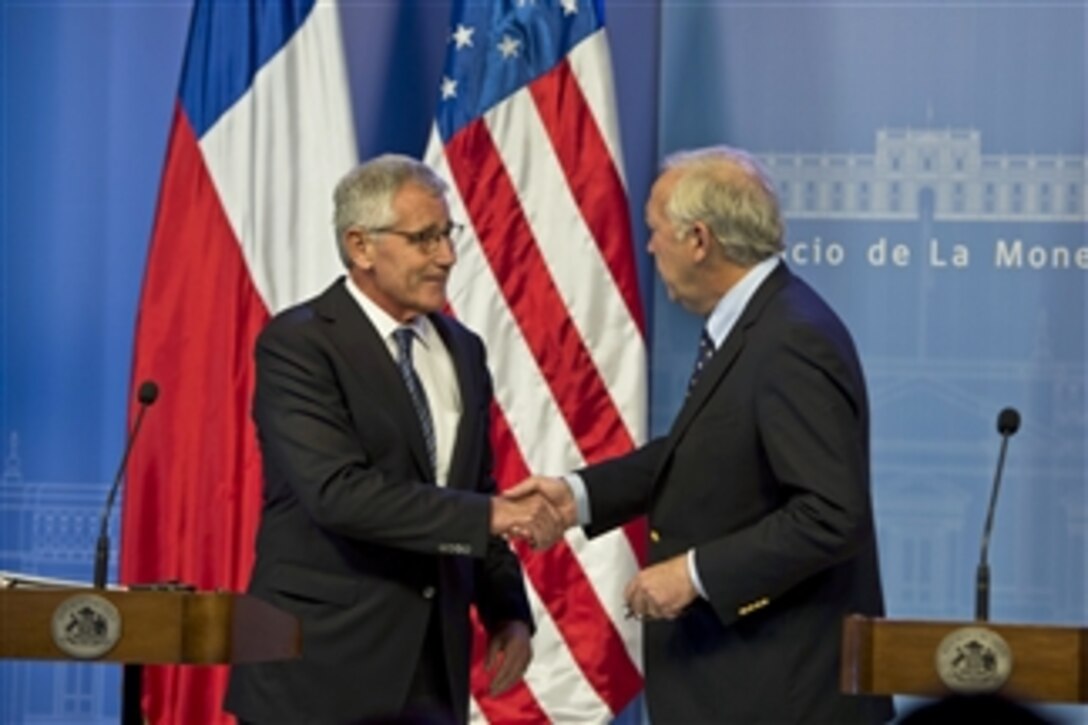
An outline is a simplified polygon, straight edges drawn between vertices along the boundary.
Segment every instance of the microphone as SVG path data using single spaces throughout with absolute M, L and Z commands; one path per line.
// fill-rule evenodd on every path
M 160 387 L 152 380 L 145 380 L 138 389 L 137 397 L 140 407 L 132 430 L 128 437 L 121 461 L 107 498 L 100 522 L 100 530 L 96 545 L 93 586 L 99 589 L 105 588 L 109 545 L 108 526 L 109 516 L 135 440 L 139 432 L 146 411 L 157 399 Z
M 1000 411 L 997 420 L 997 430 L 1002 438 L 994 482 L 983 532 L 981 551 L 976 580 L 976 620 L 983 622 L 988 621 L 989 615 L 990 572 L 987 560 L 989 544 L 995 511 L 1009 438 L 1018 431 L 1021 420 L 1020 415 L 1016 409 L 1008 407 Z

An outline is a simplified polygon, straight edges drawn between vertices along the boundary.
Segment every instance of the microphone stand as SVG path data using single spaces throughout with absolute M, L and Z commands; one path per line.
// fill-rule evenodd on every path
M 1009 439 L 1019 427 L 1019 415 L 1013 409 L 1004 409 L 998 419 L 998 428 L 1002 438 L 993 486 L 984 527 L 980 557 L 976 575 L 976 600 L 975 617 L 978 622 L 985 622 L 989 620 L 990 580 L 990 568 L 988 562 L 988 552 L 996 506 Z
M 123 476 L 127 462 L 140 429 L 145 413 L 157 396 L 158 390 L 153 382 L 145 382 L 141 387 L 138 398 L 140 406 L 132 431 L 128 438 L 118 470 L 110 489 L 104 509 L 101 516 L 99 533 L 96 543 L 93 579 L 93 587 L 97 589 L 105 589 L 108 565 L 109 541 L 108 526 L 110 513 Z

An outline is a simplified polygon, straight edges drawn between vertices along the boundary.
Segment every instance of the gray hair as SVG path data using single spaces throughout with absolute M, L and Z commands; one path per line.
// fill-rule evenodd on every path
M 665 207 L 666 216 L 678 229 L 680 234 L 686 233 L 695 222 L 703 222 L 723 248 L 727 259 L 742 266 L 751 266 L 784 250 L 784 227 L 774 186 L 767 172 L 753 156 L 741 150 L 725 146 L 718 146 L 675 153 L 666 158 L 663 166 L 665 170 L 680 169 L 681 174 Z
M 433 192 L 437 196 L 444 196 L 449 186 L 427 165 L 411 157 L 395 154 L 386 154 L 374 158 L 358 166 L 342 178 L 337 185 L 333 195 L 335 205 L 334 220 L 338 252 L 345 267 L 351 268 L 351 260 L 344 244 L 345 234 L 352 228 L 377 229 L 396 223 L 392 206 L 394 194 L 407 184 L 415 184 Z

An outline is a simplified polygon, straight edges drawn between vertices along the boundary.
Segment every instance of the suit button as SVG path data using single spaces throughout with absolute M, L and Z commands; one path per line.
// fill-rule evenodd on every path
M 434 598 L 436 592 L 435 587 L 431 586 L 427 586 L 423 588 L 421 593 L 424 598 L 429 600 Z

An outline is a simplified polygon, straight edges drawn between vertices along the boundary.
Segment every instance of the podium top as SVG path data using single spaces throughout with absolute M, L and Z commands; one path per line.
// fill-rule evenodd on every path
M 92 588 L 91 582 L 48 577 L 6 570 L 0 570 L 0 589 L 69 589 Z M 126 588 L 119 585 L 108 585 L 107 589 L 120 591 Z
M 301 637 L 298 619 L 261 600 L 245 595 L 228 592 L 105 590 L 84 586 L 69 588 L 16 587 L 0 590 L 0 658 L 52 660 L 81 659 L 66 652 L 56 643 L 57 617 L 69 616 L 68 622 L 59 622 L 60 629 L 82 626 L 82 621 L 74 621 L 66 608 L 74 598 L 91 596 L 116 610 L 120 636 L 113 646 L 94 660 L 138 664 L 210 664 L 288 659 L 299 655 Z
M 997 692 L 1011 698 L 1040 701 L 1081 703 L 1088 702 L 1088 629 L 1080 627 L 965 621 L 930 621 L 892 620 L 852 615 L 844 619 L 840 681 L 842 691 L 853 694 L 892 694 L 940 697 L 952 693 L 939 674 L 938 655 L 950 636 L 965 630 L 985 629 L 998 636 L 1010 651 L 1010 674 Z

